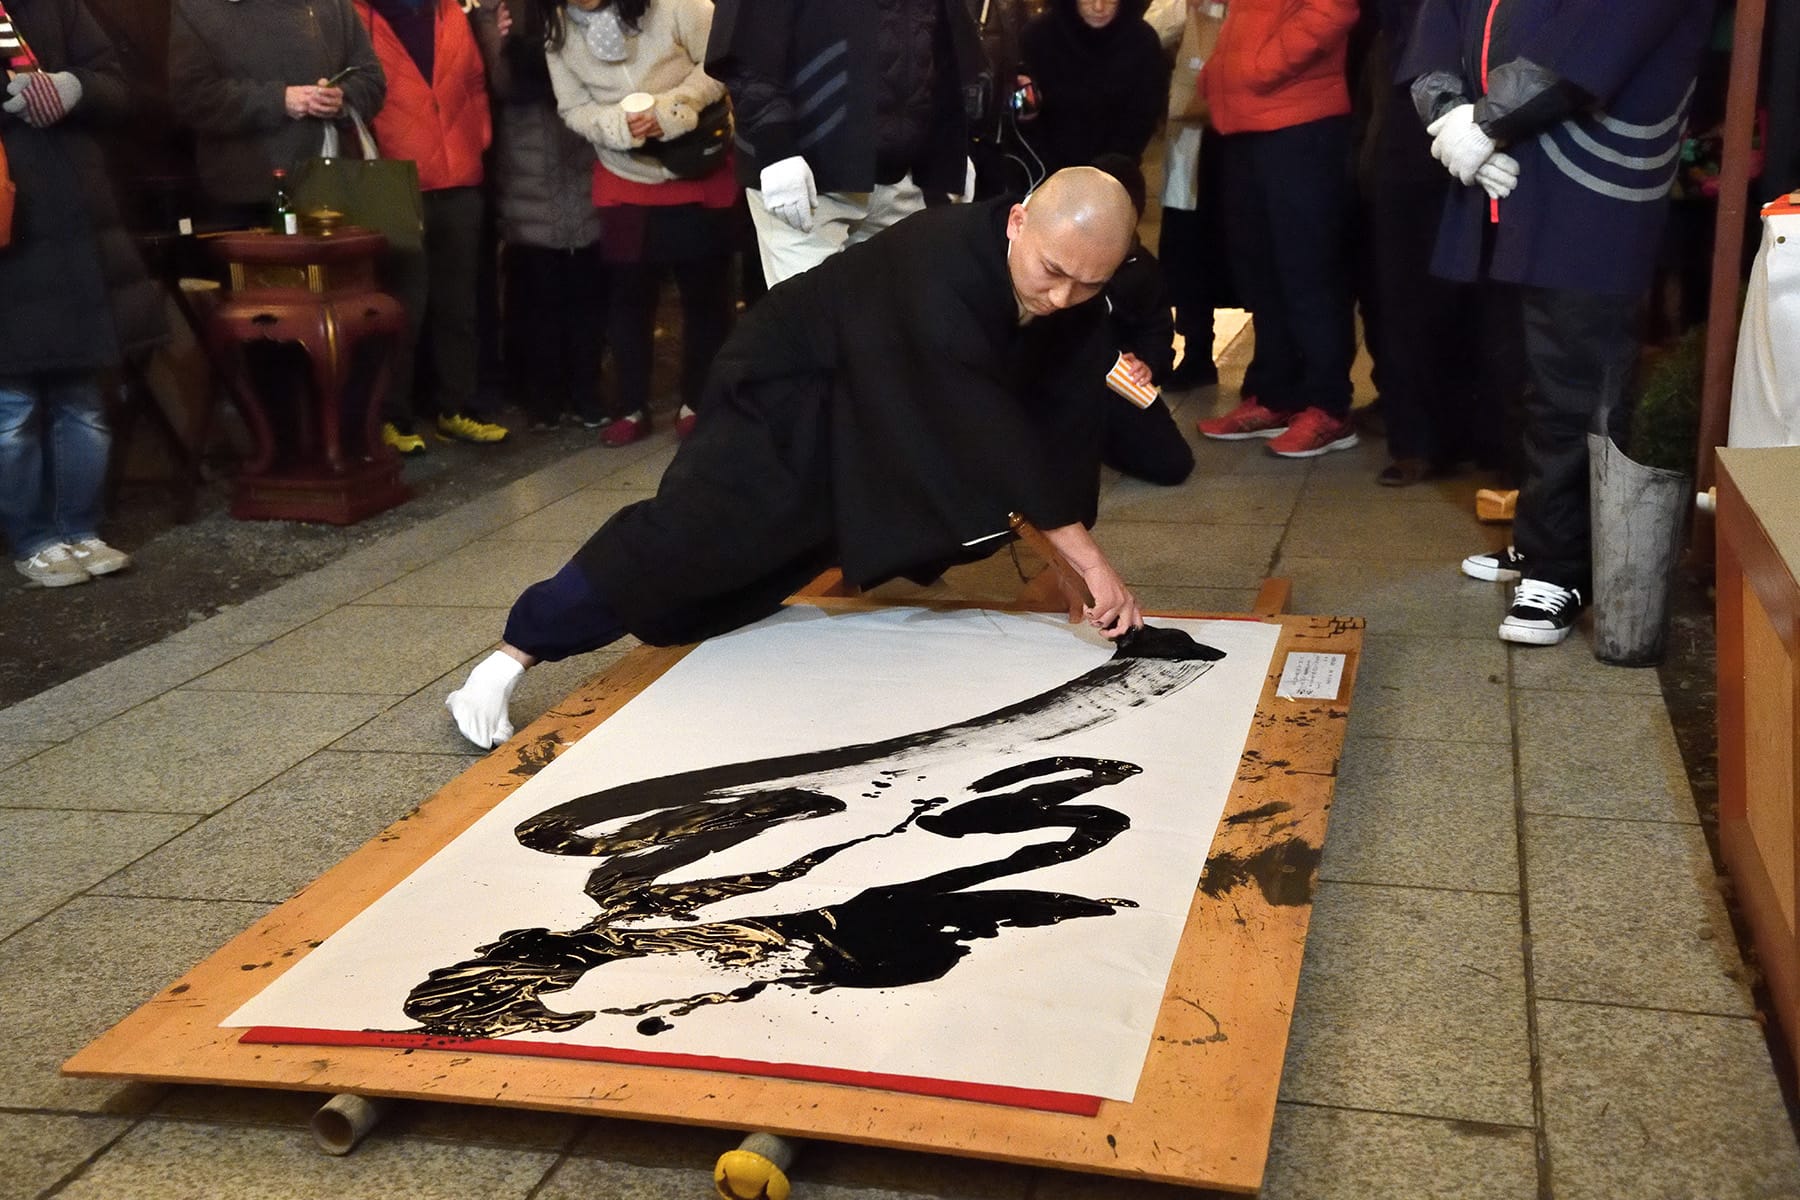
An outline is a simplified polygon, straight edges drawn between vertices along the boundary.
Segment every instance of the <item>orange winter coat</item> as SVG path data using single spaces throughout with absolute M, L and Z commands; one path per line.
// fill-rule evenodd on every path
M 1218 43 L 1201 71 L 1199 83 L 1209 105 L 1212 126 L 1224 134 L 1280 129 L 1350 112 L 1350 102 L 1345 75 L 1346 42 L 1358 15 L 1358 0 L 1229 0 Z
M 358 15 L 369 28 L 373 46 L 387 79 L 387 100 L 372 125 L 382 156 L 416 161 L 422 191 L 478 185 L 484 181 L 482 155 L 491 142 L 492 128 L 485 72 L 478 44 L 458 0 L 439 0 L 434 49 L 434 78 L 427 81 L 391 26 L 363 0 L 354 0 Z

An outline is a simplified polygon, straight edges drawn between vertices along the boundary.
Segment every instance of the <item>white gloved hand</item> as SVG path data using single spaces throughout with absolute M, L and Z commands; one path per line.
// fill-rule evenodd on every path
M 38 128 L 45 128 L 57 123 L 76 107 L 82 97 L 82 85 L 76 76 L 68 72 L 31 71 L 15 75 L 7 85 L 8 99 L 0 106 L 0 110 L 19 116 L 28 124 Z
M 1503 152 L 1497 152 L 1477 170 L 1476 180 L 1491 199 L 1500 201 L 1510 195 L 1517 185 L 1520 169 L 1517 160 Z
M 813 173 L 803 156 L 792 156 L 764 167 L 760 173 L 760 189 L 765 207 L 775 216 L 799 232 L 806 233 L 812 230 L 817 197 Z
M 1474 105 L 1466 103 L 1451 108 L 1428 126 L 1427 133 L 1433 136 L 1432 154 L 1464 186 L 1474 184 L 1478 170 L 1496 153 L 1497 144 L 1474 123 Z
M 496 651 L 474 668 L 464 686 L 448 695 L 445 702 L 462 734 L 472 743 L 484 750 L 498 746 L 513 736 L 514 729 L 509 716 L 510 697 L 525 669 L 522 664 L 503 651 Z
M 975 197 L 976 183 L 976 168 L 971 157 L 966 160 L 965 187 L 961 197 L 961 203 L 972 203 Z

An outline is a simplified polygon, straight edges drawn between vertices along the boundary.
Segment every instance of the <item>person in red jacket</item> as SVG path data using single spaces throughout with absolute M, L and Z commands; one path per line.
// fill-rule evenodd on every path
M 1347 236 L 1353 197 L 1350 172 L 1350 101 L 1345 75 L 1346 45 L 1359 11 L 1356 0 L 1230 0 L 1219 41 L 1198 77 L 1227 167 L 1225 210 L 1233 278 L 1255 321 L 1255 351 L 1238 407 L 1223 416 L 1198 422 L 1201 434 L 1219 440 L 1270 438 L 1269 449 L 1282 457 L 1305 458 L 1353 447 L 1358 439 L 1349 418 L 1355 340 Z
M 424 204 L 424 255 L 398 259 L 391 287 L 407 309 L 411 334 L 389 396 L 392 419 L 384 430 L 385 441 L 403 454 L 422 452 L 425 444 L 410 426 L 414 367 L 419 348 L 430 347 L 430 387 L 421 397 L 419 416 L 434 417 L 439 438 L 479 443 L 500 442 L 508 431 L 477 410 L 477 279 L 481 248 L 483 153 L 491 142 L 491 120 L 484 65 L 470 20 L 496 20 L 496 8 L 483 7 L 466 17 L 459 0 L 355 0 L 388 82 L 387 102 L 371 124 L 382 156 L 416 161 Z

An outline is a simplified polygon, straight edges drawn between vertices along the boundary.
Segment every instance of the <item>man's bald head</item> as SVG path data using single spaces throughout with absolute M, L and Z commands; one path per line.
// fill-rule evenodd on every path
M 1092 167 L 1073 167 L 1056 172 L 1010 212 L 1007 225 L 1009 269 L 1021 309 L 1039 317 L 1084 302 L 1099 292 L 1131 249 L 1137 216 L 1126 188 L 1113 177 Z

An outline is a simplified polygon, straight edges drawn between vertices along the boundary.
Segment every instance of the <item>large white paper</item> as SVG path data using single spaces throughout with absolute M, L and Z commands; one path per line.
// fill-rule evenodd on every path
M 894 609 L 838 614 L 792 607 L 762 623 L 704 644 L 231 1016 L 224 1025 L 416 1032 L 786 1063 L 1130 1100 L 1135 1090 L 1181 931 L 1263 687 L 1280 629 L 1252 621 L 1159 621 L 1225 653 L 1216 662 L 1115 665 L 1109 644 L 1052 616 Z M 601 798 L 559 824 L 540 815 L 597 793 Z

